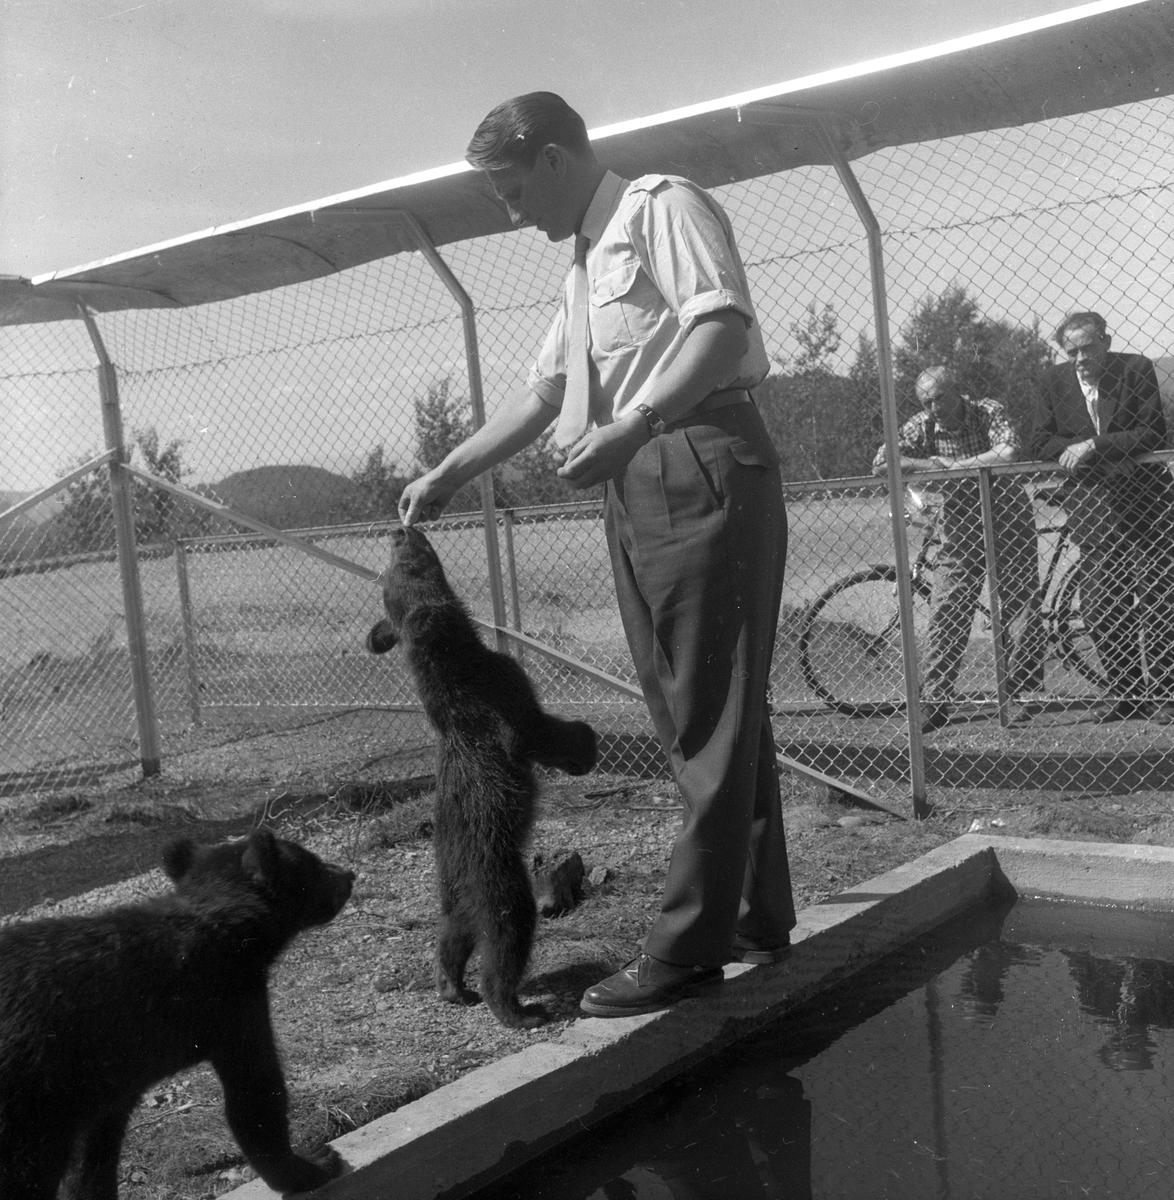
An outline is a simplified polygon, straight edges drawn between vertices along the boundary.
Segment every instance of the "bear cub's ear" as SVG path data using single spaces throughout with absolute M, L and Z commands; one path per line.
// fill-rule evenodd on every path
M 281 873 L 280 851 L 276 838 L 269 829 L 261 827 L 253 830 L 247 840 L 241 859 L 241 867 L 245 874 L 259 884 L 274 884 Z
M 165 873 L 172 882 L 177 882 L 185 876 L 193 865 L 196 847 L 190 839 L 185 838 L 176 840 L 164 849 L 162 859 Z
M 398 636 L 394 625 L 389 619 L 384 618 L 371 628 L 366 639 L 366 649 L 375 654 L 383 654 L 393 648 L 398 642 Z

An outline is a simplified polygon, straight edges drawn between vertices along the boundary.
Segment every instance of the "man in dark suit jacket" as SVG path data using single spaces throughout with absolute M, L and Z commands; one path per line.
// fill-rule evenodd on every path
M 1033 451 L 1037 458 L 1057 462 L 1071 477 L 1064 498 L 1070 531 L 1081 555 L 1081 604 L 1111 690 L 1110 705 L 1098 718 L 1102 722 L 1144 717 L 1166 724 L 1174 722 L 1170 701 L 1174 700 L 1174 487 L 1165 464 L 1136 462 L 1136 456 L 1168 448 L 1167 432 L 1154 365 L 1142 355 L 1113 352 L 1104 317 L 1092 311 L 1067 315 L 1053 336 L 1070 361 L 1045 372 L 1035 408 Z

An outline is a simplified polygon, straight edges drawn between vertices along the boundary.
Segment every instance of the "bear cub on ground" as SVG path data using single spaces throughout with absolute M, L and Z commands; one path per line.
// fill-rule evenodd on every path
M 440 998 L 455 1003 L 475 1003 L 479 997 L 464 986 L 464 971 L 475 948 L 480 950 L 482 991 L 494 1016 L 507 1027 L 533 1028 L 546 1020 L 541 1006 L 521 1006 L 516 994 L 527 965 L 537 919 L 536 905 L 523 853 L 534 819 L 537 788 L 531 764 L 557 767 L 571 774 L 585 774 L 596 762 L 596 735 L 589 725 L 544 714 L 526 675 L 514 658 L 485 647 L 466 608 L 453 593 L 435 551 L 422 532 L 410 527 L 394 531 L 391 561 L 381 580 L 387 617 L 370 629 L 367 649 L 381 655 L 401 641 L 426 714 L 439 736 L 433 840 L 440 900 L 436 979 Z
M 209 847 L 178 839 L 165 850 L 162 863 L 176 890 L 165 896 L 92 915 L 32 920 L 0 930 L 0 1195 L 6 1200 L 53 1200 L 68 1169 L 75 1200 L 117 1200 L 120 1149 L 129 1117 L 144 1092 L 159 1080 L 208 1060 L 222 1081 L 227 1121 L 249 1164 L 270 1187 L 286 1194 L 314 1189 L 343 1171 L 342 1160 L 329 1146 L 305 1158 L 290 1149 L 285 1086 L 270 1021 L 267 987 L 269 968 L 296 933 L 332 921 L 350 897 L 354 874 L 262 829 L 246 839 Z

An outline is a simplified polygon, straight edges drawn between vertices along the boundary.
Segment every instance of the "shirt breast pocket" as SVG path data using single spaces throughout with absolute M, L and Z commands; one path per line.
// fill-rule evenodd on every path
M 655 286 L 642 270 L 638 258 L 628 258 L 620 261 L 594 279 L 590 292 L 592 345 L 605 353 L 619 351 L 647 341 L 655 331 L 664 302 Z

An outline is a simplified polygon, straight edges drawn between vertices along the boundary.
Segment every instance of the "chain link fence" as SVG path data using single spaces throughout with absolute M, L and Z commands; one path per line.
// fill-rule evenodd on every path
M 115 373 L 131 465 L 314 544 L 353 565 L 344 571 L 133 476 L 132 489 L 150 677 L 165 764 L 261 727 L 279 728 L 361 709 L 379 713 L 390 742 L 424 748 L 430 739 L 396 655 L 369 659 L 362 640 L 381 608 L 371 577 L 382 568 L 399 488 L 469 431 L 476 383 L 490 413 L 520 386 L 557 304 L 567 252 L 529 231 L 446 246 L 442 255 L 475 304 L 481 377 L 470 379 L 460 310 L 423 253 L 405 253 L 309 282 L 198 308 L 134 310 L 94 318 Z M 936 788 L 1166 788 L 1172 740 L 1148 712 L 1106 726 L 1092 723 L 1097 704 L 1121 691 L 1100 660 L 1114 612 L 1132 624 L 1115 644 L 1138 641 L 1144 697 L 1157 697 L 1152 675 L 1154 562 L 1146 547 L 1113 545 L 1107 559 L 1132 575 L 1090 627 L 1088 591 L 1074 582 L 1083 545 L 1064 529 L 1073 504 L 1055 503 L 1055 470 L 1014 474 L 1035 514 L 1048 666 L 1018 700 L 1038 706 L 1027 726 L 1015 726 L 987 591 L 967 633 L 952 722 L 922 739 L 908 724 L 893 640 L 893 537 L 885 482 L 869 474 L 882 437 L 867 240 L 832 167 L 807 167 L 715 190 L 731 215 L 774 366 L 756 397 L 784 463 L 791 527 L 787 582 L 770 694 L 784 756 L 880 796 L 909 797 L 911 771 Z M 1170 371 L 1173 100 L 1160 100 L 874 153 L 852 166 L 883 230 L 896 395 L 903 419 L 917 410 L 912 384 L 927 365 L 951 364 L 970 395 L 1000 400 L 1029 457 L 1033 407 L 1056 350 L 1047 337 L 1066 311 L 1092 308 L 1106 315 L 1116 348 L 1148 354 L 1164 387 Z M 0 523 L 0 598 L 7 635 L 0 656 L 0 788 L 13 792 L 134 766 L 139 749 L 126 612 L 104 462 Z M 500 552 L 508 629 L 547 704 L 595 722 L 613 770 L 659 772 L 662 762 L 636 689 L 612 591 L 597 496 L 570 494 L 552 472 L 553 453 L 540 444 L 494 473 L 495 540 L 487 539 L 479 495 L 471 488 L 430 531 L 455 585 L 482 621 L 494 621 L 486 554 Z M 0 330 L 5 438 L 0 450 L 0 510 L 102 455 L 106 442 L 91 340 L 80 320 Z M 931 593 L 915 587 L 918 638 L 927 637 Z M 917 518 L 909 550 L 916 560 L 924 533 Z

